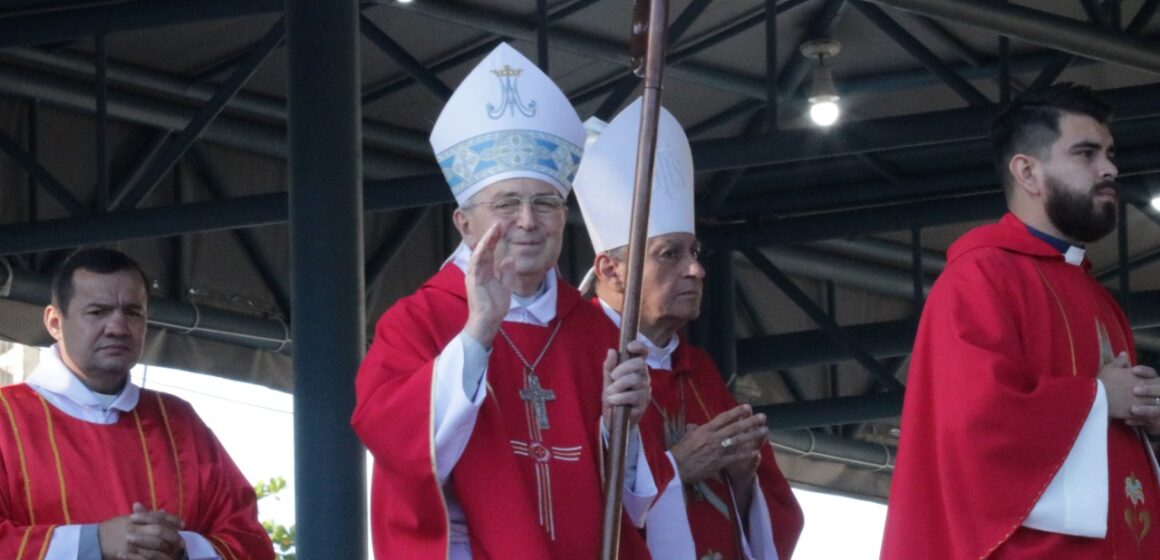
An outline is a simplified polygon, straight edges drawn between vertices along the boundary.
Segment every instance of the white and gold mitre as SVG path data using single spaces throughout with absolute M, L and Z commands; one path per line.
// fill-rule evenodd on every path
M 585 131 L 579 118 L 564 94 L 538 67 L 506 43 L 501 43 L 476 66 L 458 87 L 443 109 L 431 132 L 430 141 L 438 162 L 458 204 L 463 205 L 476 192 L 498 181 L 521 177 L 540 179 L 552 184 L 566 197 L 570 191 L 585 142 Z
M 575 180 L 576 194 L 595 252 L 599 253 L 628 244 L 642 101 L 638 98 L 614 118 L 588 147 Z M 694 214 L 694 166 L 687 137 L 679 122 L 662 106 L 659 116 L 656 154 L 647 237 L 679 232 L 695 233 Z

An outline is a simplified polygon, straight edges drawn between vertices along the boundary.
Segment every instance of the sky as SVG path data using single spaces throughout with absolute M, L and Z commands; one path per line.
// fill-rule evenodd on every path
M 289 488 L 277 496 L 262 500 L 259 504 L 261 520 L 273 520 L 286 526 L 293 525 L 293 404 L 292 395 L 251 384 L 163 368 L 138 366 L 133 373 L 135 382 L 150 388 L 174 394 L 190 402 L 222 442 L 231 456 L 252 483 L 281 475 L 287 480 Z M 795 493 L 804 510 L 806 523 L 794 556 L 794 560 L 869 560 L 878 558 L 886 507 L 881 504 L 795 488 Z

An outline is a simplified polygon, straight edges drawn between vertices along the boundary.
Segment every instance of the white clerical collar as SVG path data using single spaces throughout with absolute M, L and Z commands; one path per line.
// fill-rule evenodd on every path
M 1085 248 L 1073 245 L 1070 245 L 1067 250 L 1063 254 L 1064 258 L 1067 263 L 1075 266 L 1079 266 L 1083 263 L 1085 256 Z
M 1075 245 L 1068 241 L 1042 231 L 1027 224 L 1023 224 L 1031 234 L 1047 243 L 1057 250 L 1063 255 L 1065 262 L 1074 266 L 1078 266 L 1082 265 L 1086 251 L 1084 246 Z
M 637 340 L 643 343 L 648 351 L 647 365 L 651 368 L 662 370 L 672 370 L 672 356 L 679 344 L 679 338 L 675 333 L 665 346 L 658 346 L 638 331 Z M 601 299 L 598 299 L 603 311 L 614 323 L 618 328 L 621 324 L 621 315 Z
M 85 421 L 101 424 L 111 424 L 116 422 L 121 412 L 130 412 L 137 406 L 140 389 L 129 380 L 123 390 L 110 401 L 88 389 L 62 361 L 59 352 L 59 345 L 54 345 L 40 352 L 40 362 L 25 382 L 54 406 L 70 416 Z
M 546 326 L 555 318 L 558 288 L 555 267 L 547 273 L 539 292 L 534 296 L 520 297 L 513 294 L 509 311 L 504 320 L 511 322 L 526 323 L 541 326 Z M 473 251 L 462 242 L 444 264 L 451 262 L 466 273 L 471 256 Z

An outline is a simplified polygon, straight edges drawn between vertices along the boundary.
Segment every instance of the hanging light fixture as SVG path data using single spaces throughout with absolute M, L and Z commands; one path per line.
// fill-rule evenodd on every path
M 839 98 L 834 83 L 830 68 L 826 65 L 826 58 L 836 56 L 840 51 L 840 43 L 830 39 L 817 39 L 803 44 L 800 48 L 801 53 L 812 60 L 817 60 L 817 65 L 813 70 L 808 99 L 810 106 L 810 117 L 818 126 L 830 126 L 838 120 L 841 110 L 838 104 Z
M 1151 205 L 1156 211 L 1160 212 L 1160 195 L 1156 196 L 1154 196 L 1151 200 Z

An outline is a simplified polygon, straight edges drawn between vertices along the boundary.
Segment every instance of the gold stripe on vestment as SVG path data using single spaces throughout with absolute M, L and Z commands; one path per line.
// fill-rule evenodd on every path
M 27 463 L 20 434 L 17 425 L 14 413 L 8 399 L 4 393 L 0 390 L 0 403 L 2 403 L 7 413 L 17 448 L 26 499 L 30 525 L 36 525 L 35 511 L 33 505 Z M 22 542 L 21 551 L 25 548 Z M 24 538 L 27 539 L 27 532 Z
M 182 471 L 177 449 L 177 443 L 173 434 L 169 420 L 166 408 L 160 393 L 154 393 L 169 440 L 171 450 L 172 450 L 177 482 L 178 502 L 178 517 L 184 518 L 184 488 Z
M 58 477 L 62 507 L 65 524 L 72 524 L 69 509 L 66 484 L 65 478 L 63 474 L 63 468 L 58 446 L 56 442 L 54 426 L 52 420 L 49 406 L 45 399 L 38 393 L 39 400 L 44 410 L 50 447 L 53 454 L 54 462 Z
M 1063 318 L 1068 339 L 1072 366 L 1072 375 L 1077 376 L 1077 367 L 1076 350 L 1067 314 L 1060 298 L 1042 270 L 1038 262 L 1034 261 L 1033 262 L 1044 284 L 1052 295 L 1055 300 Z
M 149 487 L 151 503 L 151 511 L 156 511 L 159 509 L 158 505 L 155 481 L 148 451 L 147 443 L 139 414 L 137 408 L 134 408 L 133 414 L 142 449 Z

